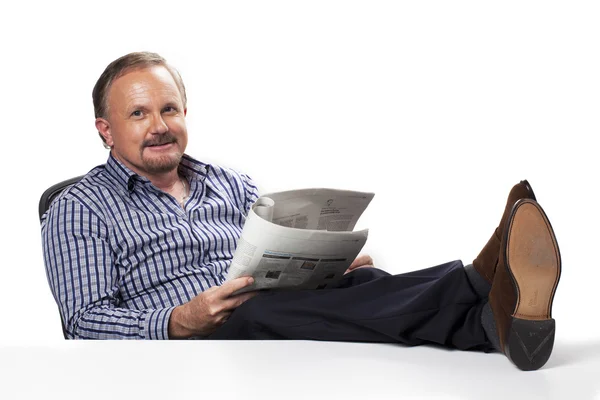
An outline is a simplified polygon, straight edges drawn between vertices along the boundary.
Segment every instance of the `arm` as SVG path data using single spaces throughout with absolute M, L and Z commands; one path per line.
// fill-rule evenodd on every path
M 107 240 L 109 230 L 103 219 L 87 207 L 73 200 L 62 199 L 53 204 L 42 223 L 42 241 L 47 277 L 53 295 L 57 303 L 69 338 L 80 339 L 168 339 L 168 323 L 173 307 L 159 309 L 133 310 L 119 307 L 118 268 L 114 265 L 113 254 Z

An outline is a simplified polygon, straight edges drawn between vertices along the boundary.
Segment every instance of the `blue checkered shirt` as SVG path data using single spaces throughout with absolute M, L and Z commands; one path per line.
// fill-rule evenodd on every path
M 185 303 L 201 292 L 224 281 L 249 209 L 258 196 L 258 190 L 249 177 L 229 169 L 203 163 L 185 155 L 178 169 L 189 181 L 190 193 L 183 210 L 174 197 L 156 188 L 148 179 L 133 172 L 110 155 L 106 164 L 94 168 L 77 183 L 63 191 L 42 218 L 42 242 L 48 282 L 61 313 L 67 337 L 73 339 L 168 339 L 168 321 L 175 306 Z

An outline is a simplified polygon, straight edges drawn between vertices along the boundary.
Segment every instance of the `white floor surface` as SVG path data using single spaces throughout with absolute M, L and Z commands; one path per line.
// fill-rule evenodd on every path
M 299 399 L 307 398 L 374 399 L 578 399 L 600 399 L 600 340 L 576 342 L 557 342 L 552 357 L 543 369 L 533 372 L 520 372 L 503 355 L 456 351 L 427 346 L 410 348 L 397 345 L 297 341 L 163 342 L 159 343 L 137 342 L 66 342 L 44 347 L 0 347 L 0 399 L 36 398 L 85 399 L 147 398 L 176 399 L 190 398 L 207 399 Z

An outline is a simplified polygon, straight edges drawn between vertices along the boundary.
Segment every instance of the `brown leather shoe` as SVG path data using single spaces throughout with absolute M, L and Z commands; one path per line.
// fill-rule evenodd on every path
M 493 280 L 496 269 L 498 263 L 501 244 L 501 235 L 507 220 L 514 205 L 519 199 L 529 199 L 536 200 L 535 194 L 527 180 L 523 180 L 512 188 L 509 194 L 503 215 L 498 226 L 487 243 L 472 264 L 475 270 L 491 285 Z
M 488 301 L 482 313 L 482 323 L 490 340 L 498 350 L 502 352 L 521 370 L 536 370 L 543 366 L 549 358 L 553 348 L 555 333 L 555 321 L 551 316 L 552 303 L 561 274 L 561 259 L 557 241 L 550 223 L 542 208 L 535 200 L 523 199 L 517 202 L 512 209 L 503 233 L 499 260 Z

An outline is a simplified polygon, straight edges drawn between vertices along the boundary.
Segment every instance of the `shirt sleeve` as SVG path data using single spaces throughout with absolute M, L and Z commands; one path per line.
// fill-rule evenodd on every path
M 251 178 L 247 175 L 241 174 L 242 181 L 244 189 L 244 211 L 245 215 L 247 215 L 252 205 L 258 199 L 259 195 L 259 191 L 257 187 Z
M 120 307 L 119 280 L 118 269 L 115 265 L 110 247 L 107 240 L 108 228 L 104 221 L 95 213 L 87 207 L 76 201 L 68 199 L 60 199 L 54 203 L 42 221 L 42 241 L 47 278 L 54 297 L 59 307 L 67 338 L 74 339 L 168 339 L 168 322 L 173 308 L 136 310 Z

